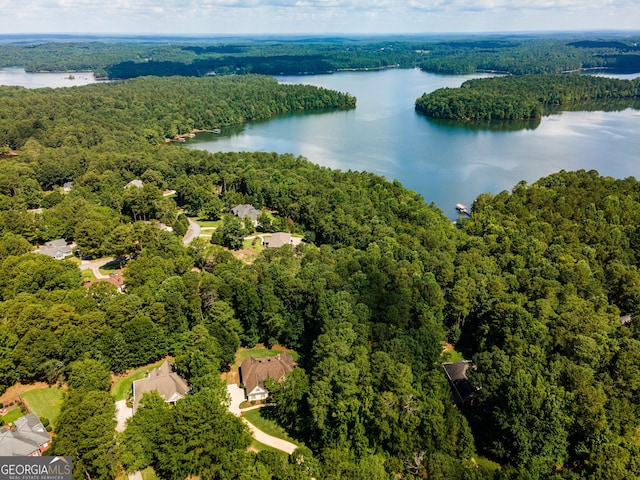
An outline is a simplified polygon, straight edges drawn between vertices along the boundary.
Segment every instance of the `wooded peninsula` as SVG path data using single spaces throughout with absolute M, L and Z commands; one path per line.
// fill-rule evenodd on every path
M 0 88 L 0 394 L 15 384 L 40 381 L 65 390 L 49 454 L 73 457 L 73 480 L 124 478 L 127 472 L 144 471 L 145 477 L 165 480 L 202 479 L 527 479 L 640 479 L 640 181 L 599 176 L 597 171 L 558 172 L 529 185 L 523 181 L 508 191 L 478 196 L 469 215 L 455 224 L 416 193 L 372 173 L 331 170 L 294 155 L 256 152 L 208 153 L 165 142 L 197 130 L 209 130 L 297 110 L 354 108 L 357 100 L 348 94 L 303 85 L 282 85 L 269 76 L 219 74 L 215 76 L 152 76 L 64 89 Z M 270 59 L 281 44 L 163 45 L 52 42 L 31 45 L 0 45 L 1 64 L 43 69 L 103 68 L 133 61 L 140 72 L 157 60 L 190 66 L 199 55 Z M 491 112 L 502 97 L 518 118 L 558 105 L 596 98 L 637 97 L 640 82 L 576 76 L 535 75 L 470 81 L 454 93 L 474 102 L 473 110 Z M 258 345 L 295 352 L 297 366 L 283 378 L 268 381 L 269 401 L 260 414 L 302 446 L 290 456 L 255 442 L 242 420 L 228 411 L 227 386 L 221 376 L 235 373 L 238 351 Z M 299 42 L 286 51 L 316 64 L 318 51 L 350 68 L 416 61 L 415 52 L 430 49 L 442 56 L 422 64 L 453 68 L 465 59 L 493 58 L 509 49 L 522 52 L 524 40 L 486 40 L 470 42 Z M 168 357 L 192 391 L 172 406 L 157 393 L 148 393 L 122 433 L 117 433 L 113 380 Z M 541 52 L 585 51 L 604 64 L 630 65 L 638 52 L 631 41 L 537 40 Z M 125 287 L 87 276 L 86 261 L 111 256 Z M 256 235 L 285 232 L 302 240 L 296 245 L 260 249 Z M 74 245 L 74 255 L 60 260 L 33 250 L 59 239 Z M 441 364 L 468 359 L 465 385 L 449 383 Z M 212 228 L 212 234 L 184 244 L 190 218 Z M 252 205 L 259 214 L 254 222 L 230 213 L 238 205 Z M 539 71 L 547 64 L 523 56 L 508 65 Z
M 442 88 L 421 96 L 416 102 L 416 110 L 430 117 L 457 120 L 506 120 L 537 119 L 550 110 L 558 111 L 578 105 L 587 106 L 594 101 L 629 100 L 628 105 L 634 100 L 640 98 L 640 79 L 625 80 L 587 75 L 544 75 L 505 76 L 468 80 L 458 88 Z

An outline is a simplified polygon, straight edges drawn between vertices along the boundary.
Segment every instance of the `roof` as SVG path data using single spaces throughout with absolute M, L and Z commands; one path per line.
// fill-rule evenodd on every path
M 633 321 L 633 317 L 630 315 L 622 315 L 624 316 L 620 316 L 619 319 L 621 325 L 626 325 L 632 322 Z
M 133 179 L 135 180 L 131 180 L 125 187 L 126 188 L 132 187 L 143 188 L 143 184 L 142 180 L 138 179 Z
M 242 219 L 246 218 L 248 215 L 253 221 L 257 220 L 261 213 L 260 211 L 256 209 L 253 205 L 247 204 L 242 204 L 234 207 L 231 210 L 232 213 Z
M 290 233 L 284 232 L 276 232 L 268 238 L 265 238 L 264 245 L 269 248 L 278 248 L 292 243 L 291 241 L 292 237 Z
M 41 253 L 54 258 L 63 258 L 67 256 L 72 255 L 72 246 L 68 244 L 66 240 L 61 238 L 61 239 L 54 240 L 49 242 L 46 242 L 40 249 L 36 250 L 37 253 Z
M 295 363 L 290 355 L 286 353 L 281 353 L 276 356 L 257 359 L 250 357 L 246 358 L 242 363 L 240 369 L 241 378 L 246 390 L 247 394 L 251 393 L 256 387 L 264 388 L 264 382 L 268 377 L 278 381 L 294 369 Z
M 452 363 L 445 363 L 442 365 L 456 395 L 456 403 L 465 403 L 471 398 L 474 392 L 474 389 L 467 376 L 467 372 L 471 365 L 471 361 L 465 361 L 459 360 Z
M 167 402 L 174 403 L 184 397 L 190 390 L 189 386 L 173 369 L 169 362 L 165 361 L 161 366 L 151 371 L 146 379 L 137 380 L 133 382 L 134 399 L 133 404 L 133 411 L 135 414 L 144 393 L 155 391 Z
M 31 413 L 14 420 L 14 430 L 7 427 L 0 428 L 0 456 L 28 456 L 41 449 L 39 448 L 49 443 L 51 439 L 45 428 L 35 414 Z

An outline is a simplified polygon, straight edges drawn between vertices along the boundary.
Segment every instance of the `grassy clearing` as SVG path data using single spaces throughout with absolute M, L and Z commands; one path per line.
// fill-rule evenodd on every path
M 462 354 L 459 352 L 455 350 L 447 350 L 442 352 L 442 357 L 441 355 L 442 360 L 444 363 L 451 362 L 455 362 L 461 360 L 465 360 Z
M 5 425 L 13 422 L 24 415 L 21 411 L 19 407 L 8 411 L 6 415 L 2 416 L 3 421 Z
M 30 390 L 23 393 L 22 397 L 32 411 L 41 418 L 45 417 L 49 419 L 54 426 L 60 413 L 60 411 L 63 401 L 64 388 L 54 386 L 50 387 Z
M 92 282 L 96 280 L 96 277 L 92 270 L 88 269 L 84 270 L 81 270 L 81 278 L 83 283 L 86 282 Z
M 252 439 L 252 441 L 250 445 L 250 448 L 254 449 L 256 451 L 267 451 L 276 452 L 284 456 L 284 457 L 288 457 L 288 455 L 281 451 L 268 445 L 262 443 L 254 439 Z M 144 476 L 143 479 L 144 480 Z
M 121 269 L 121 265 L 120 262 L 114 261 L 109 263 L 108 263 L 101 267 L 99 267 L 99 271 L 104 275 L 107 275 Z
M 155 473 L 153 467 L 148 467 L 142 470 L 141 471 L 141 475 L 143 480 L 159 480 L 159 478 Z
M 243 412 L 243 417 L 259 429 L 271 436 L 288 441 L 302 447 L 301 443 L 294 440 L 288 436 L 284 429 L 283 429 L 270 419 L 265 418 L 262 414 L 268 407 L 261 408 Z
M 498 463 L 481 456 L 475 457 L 475 461 L 478 466 L 481 470 L 488 471 L 493 471 L 500 470 L 501 466 Z
M 140 379 L 145 378 L 150 370 L 159 366 L 164 362 L 164 359 L 152 364 L 141 367 L 129 373 L 125 376 L 119 379 L 111 388 L 111 394 L 114 398 L 117 401 L 126 399 L 126 395 L 131 392 L 133 381 Z
M 243 248 L 253 251 L 259 252 L 263 250 L 264 250 L 261 239 L 258 237 L 254 237 L 256 238 L 246 239 L 243 242 Z
M 276 346 L 272 349 L 270 349 L 261 344 L 259 344 L 254 347 L 249 349 L 240 349 L 236 355 L 236 361 L 232 368 L 236 370 L 247 357 L 251 356 L 255 358 L 264 358 L 277 356 L 279 354 L 285 352 L 290 354 L 295 362 L 297 361 L 299 356 L 297 352 Z
M 196 221 L 201 227 L 202 228 L 211 228 L 215 229 L 220 227 L 224 224 L 222 220 L 211 221 L 198 218 L 192 220 Z

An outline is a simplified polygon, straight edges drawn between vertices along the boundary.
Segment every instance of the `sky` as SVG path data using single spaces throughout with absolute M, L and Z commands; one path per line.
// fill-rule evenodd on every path
M 256 34 L 322 34 L 345 33 L 368 34 L 402 33 L 515 32 L 547 31 L 640 30 L 640 0 L 317 0 L 20 0 L 0 0 L 3 34 L 43 33 L 114 34 L 192 34 L 215 35 Z

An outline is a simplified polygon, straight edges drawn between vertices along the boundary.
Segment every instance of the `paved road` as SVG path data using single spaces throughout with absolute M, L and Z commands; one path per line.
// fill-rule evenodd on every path
M 190 218 L 188 218 L 189 226 L 188 230 L 183 239 L 184 246 L 190 244 L 195 238 L 199 237 L 201 232 L 201 228 L 199 224 Z
M 290 454 L 298 447 L 293 443 L 271 436 L 260 430 L 243 417 L 241 417 L 251 431 L 255 439 L 259 442 Z M 241 416 L 242 411 L 253 409 L 254 408 L 240 409 L 240 405 L 244 399 L 244 390 L 234 384 L 230 385 L 227 385 L 227 387 L 231 401 L 229 408 L 230 412 L 237 416 Z

